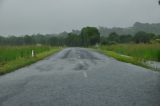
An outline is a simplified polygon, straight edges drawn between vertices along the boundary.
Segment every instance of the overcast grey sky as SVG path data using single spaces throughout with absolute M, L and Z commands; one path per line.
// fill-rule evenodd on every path
M 0 0 L 0 35 L 10 35 L 14 34 L 17 35 L 23 34 L 44 33 L 57 33 L 65 31 L 70 31 L 73 29 L 80 29 L 85 26 L 94 26 L 99 27 L 97 26 L 116 27 L 125 27 L 132 26 L 134 22 L 139 21 L 137 22 L 152 23 L 159 23 L 160 21 L 160 7 L 158 4 L 158 0 Z

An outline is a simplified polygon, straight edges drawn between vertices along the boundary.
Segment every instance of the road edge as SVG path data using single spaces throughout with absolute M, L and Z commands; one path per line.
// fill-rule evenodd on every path
M 150 70 L 160 72 L 160 69 L 154 68 L 144 63 L 143 61 L 133 57 L 129 56 L 123 56 L 115 52 L 106 50 L 98 49 L 92 49 L 94 50 L 105 55 L 113 58 L 119 61 L 133 64 L 139 66 L 143 67 L 147 69 L 152 69 Z

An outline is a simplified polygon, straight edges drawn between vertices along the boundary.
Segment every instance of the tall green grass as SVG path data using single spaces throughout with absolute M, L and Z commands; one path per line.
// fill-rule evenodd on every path
M 57 47 L 43 46 L 1 46 L 0 49 L 0 74 L 4 74 L 9 72 L 14 71 L 14 70 L 24 66 L 27 65 L 31 64 L 37 61 L 42 59 L 47 56 L 59 51 L 60 49 L 61 51 L 61 49 Z M 36 54 L 35 58 L 34 56 L 33 58 L 31 54 L 32 52 L 32 50 L 34 50 Z
M 0 63 L 3 63 L 14 60 L 18 58 L 26 58 L 31 57 L 31 53 L 33 49 L 37 55 L 38 54 L 41 53 L 45 51 L 49 51 L 51 48 L 48 46 L 39 46 L 41 47 L 37 46 L 1 46 L 0 49 Z
M 135 58 L 140 59 L 147 60 L 160 61 L 160 44 L 116 44 L 118 45 L 103 46 L 102 45 L 101 49 L 111 51 L 113 51 L 120 54 L 131 56 Z

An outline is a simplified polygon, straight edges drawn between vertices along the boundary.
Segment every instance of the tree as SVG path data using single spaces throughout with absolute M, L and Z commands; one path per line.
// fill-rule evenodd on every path
M 157 39 L 160 39 L 160 35 L 157 35 Z
M 27 45 L 33 44 L 34 42 L 33 38 L 31 37 L 33 36 L 25 35 L 24 38 L 24 43 Z
M 80 36 L 73 33 L 69 33 L 66 39 L 66 44 L 69 46 L 80 46 L 81 41 Z
M 101 45 L 104 45 L 108 44 L 108 40 L 107 37 L 103 36 L 101 36 L 100 41 Z
M 119 35 L 115 32 L 113 32 L 109 34 L 108 39 L 110 42 L 113 42 L 117 43 L 121 40 L 119 40 Z
M 5 43 L 5 38 L 1 36 L 0 37 L 0 45 L 6 44 Z
M 132 36 L 130 35 L 123 35 L 119 36 L 119 42 L 122 43 L 128 43 L 132 41 Z
M 48 38 L 48 44 L 52 46 L 58 45 L 58 41 L 57 37 L 53 36 L 52 38 L 51 36 L 49 40 Z
M 79 35 L 81 35 L 82 45 L 85 46 L 94 45 L 98 43 L 100 43 L 100 34 L 97 28 L 95 27 L 85 27 L 81 30 L 81 34 Z
M 134 37 L 134 39 L 133 39 L 135 43 L 149 43 L 150 41 L 150 37 L 146 32 L 140 31 L 141 32 L 137 32 Z
M 153 33 L 147 33 L 148 36 L 150 40 L 157 38 L 155 37 L 157 36 Z

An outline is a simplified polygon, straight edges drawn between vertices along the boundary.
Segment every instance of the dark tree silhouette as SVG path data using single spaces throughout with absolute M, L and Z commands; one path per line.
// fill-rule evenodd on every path
M 81 36 L 82 44 L 83 46 L 87 46 L 94 45 L 98 43 L 100 43 L 100 35 L 99 30 L 95 27 L 85 27 L 83 28 L 82 28 L 80 36 Z
M 159 1 L 159 6 L 160 4 L 160 0 Z

